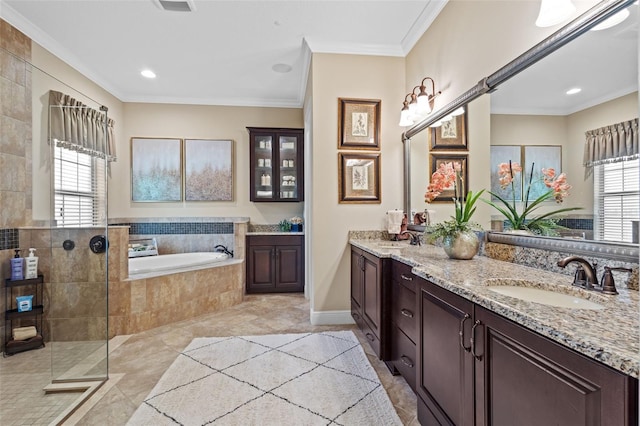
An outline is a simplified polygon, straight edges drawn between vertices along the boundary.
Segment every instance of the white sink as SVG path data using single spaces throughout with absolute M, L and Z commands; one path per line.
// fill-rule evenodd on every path
M 521 286 L 499 285 L 497 286 L 488 286 L 487 288 L 492 291 L 504 295 L 520 299 L 526 301 L 557 307 L 577 309 L 598 310 L 604 309 L 603 305 L 591 301 L 583 298 L 571 295 L 543 289 Z

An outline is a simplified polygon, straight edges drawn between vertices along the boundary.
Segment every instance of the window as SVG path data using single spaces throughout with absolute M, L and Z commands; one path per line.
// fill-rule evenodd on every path
M 639 186 L 640 175 L 639 170 L 639 159 L 598 165 L 594 167 L 594 197 L 596 216 L 594 222 L 595 239 L 633 243 L 633 229 L 639 218 L 640 195 Z
M 54 180 L 55 196 L 54 217 L 58 227 L 71 227 L 98 226 L 102 225 L 106 216 L 105 199 L 106 192 L 105 177 L 105 160 L 93 157 L 86 154 L 61 148 L 54 147 Z

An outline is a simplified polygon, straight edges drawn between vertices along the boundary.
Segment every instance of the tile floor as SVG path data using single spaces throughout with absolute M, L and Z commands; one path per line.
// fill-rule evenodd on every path
M 353 326 L 314 326 L 309 323 L 309 304 L 301 294 L 247 295 L 244 302 L 226 310 L 150 330 L 130 336 L 127 340 L 109 354 L 109 371 L 113 383 L 108 383 L 79 411 L 86 412 L 81 418 L 71 417 L 76 425 L 125 425 L 129 418 L 175 359 L 180 351 L 195 337 L 268 334 L 352 329 L 362 343 L 369 359 L 376 370 L 398 414 L 405 425 L 418 425 L 416 410 L 416 396 L 401 377 L 391 375 L 383 362 L 379 361 L 360 332 Z M 48 424 L 34 422 L 25 424 Z

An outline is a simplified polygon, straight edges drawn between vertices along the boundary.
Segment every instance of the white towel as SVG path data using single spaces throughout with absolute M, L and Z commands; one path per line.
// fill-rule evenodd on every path
M 387 212 L 387 227 L 388 233 L 393 234 L 398 234 L 401 232 L 401 228 L 404 216 L 404 212 L 401 210 L 393 210 Z
M 37 331 L 35 327 L 33 326 L 29 326 L 27 327 L 19 327 L 13 328 L 13 339 L 16 340 L 26 340 L 36 336 L 37 335 Z

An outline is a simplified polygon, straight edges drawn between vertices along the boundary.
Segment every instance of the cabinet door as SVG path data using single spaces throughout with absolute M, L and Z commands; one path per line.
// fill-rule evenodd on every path
M 484 346 L 477 349 L 482 358 L 476 363 L 476 408 L 477 424 L 494 425 L 549 425 L 554 424 L 566 426 L 577 425 L 637 425 L 637 381 L 559 345 L 485 309 L 476 306 L 475 316 L 482 324 L 476 336 L 479 341 L 483 334 Z
M 381 322 L 382 312 L 382 280 L 379 271 L 379 259 L 365 252 L 363 255 L 363 315 L 369 326 L 378 338 L 381 339 L 381 330 L 382 326 Z
M 280 181 L 280 198 L 285 201 L 302 201 L 302 185 L 303 175 L 302 171 L 303 163 L 301 154 L 302 146 L 302 132 L 288 133 L 278 133 L 278 154 L 279 162 L 278 162 Z
M 274 260 L 275 254 L 275 250 L 274 246 L 249 246 L 247 251 L 248 257 L 248 265 L 247 288 L 247 293 L 269 291 L 274 287 L 275 279 L 275 265 Z
M 250 133 L 251 145 L 251 174 L 250 172 L 251 186 L 250 195 L 251 201 L 273 201 L 277 196 L 278 180 L 277 171 L 279 170 L 276 163 L 277 159 L 274 155 L 275 134 L 271 132 L 256 131 Z
M 302 265 L 303 265 L 302 246 L 278 246 L 276 249 L 276 272 L 275 291 L 303 291 L 304 282 Z
M 472 303 L 420 278 L 419 311 L 420 319 L 418 345 L 418 378 L 417 389 L 420 397 L 441 425 L 450 424 L 459 426 L 474 425 L 473 356 L 461 346 L 469 347 L 473 307 Z

